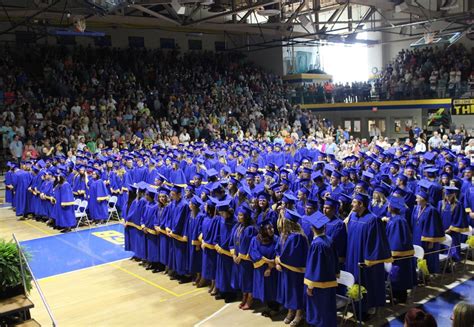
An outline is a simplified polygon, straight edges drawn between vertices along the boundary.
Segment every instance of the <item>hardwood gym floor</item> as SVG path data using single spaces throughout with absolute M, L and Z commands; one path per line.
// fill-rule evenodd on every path
M 0 208 L 0 238 L 11 239 L 12 232 L 33 255 L 30 263 L 59 326 L 224 326 L 284 326 L 282 321 L 273 321 L 251 311 L 243 312 L 237 308 L 238 303 L 226 304 L 209 296 L 206 289 L 197 289 L 190 284 L 181 285 L 162 274 L 154 274 L 144 269 L 136 263 L 128 260 L 129 255 L 122 250 L 123 241 L 122 228 L 117 224 L 91 229 L 86 228 L 77 233 L 61 234 L 42 223 L 31 220 L 18 221 L 12 210 L 8 208 Z M 425 303 L 424 308 L 437 314 L 438 322 L 448 319 L 454 302 L 452 294 L 457 294 L 456 299 L 474 296 L 473 266 L 470 261 L 467 271 L 461 271 L 446 278 L 444 285 L 438 284 L 417 290 L 416 297 L 417 303 Z M 35 288 L 29 295 L 36 306 L 32 311 L 32 317 L 46 327 L 51 325 L 48 315 Z M 388 323 L 386 317 L 396 318 L 400 313 L 406 311 L 407 306 L 388 307 L 378 314 L 380 318 L 371 324 L 379 326 Z M 401 326 L 400 322 L 395 319 L 390 322 L 390 326 Z M 456 289 L 451 291 L 445 286 L 451 283 L 450 288 L 459 285 Z M 435 297 L 444 291 L 443 296 Z

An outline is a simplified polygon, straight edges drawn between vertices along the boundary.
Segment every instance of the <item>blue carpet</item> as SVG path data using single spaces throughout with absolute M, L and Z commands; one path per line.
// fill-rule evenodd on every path
M 419 307 L 432 315 L 433 315 L 437 322 L 438 326 L 451 326 L 452 323 L 450 319 L 454 306 L 461 301 L 466 301 L 470 303 L 474 303 L 474 277 L 448 291 L 442 293 Z M 404 316 L 403 314 L 396 319 L 390 322 L 389 326 L 403 326 Z
M 29 262 L 35 277 L 39 279 L 94 266 L 114 261 L 131 257 L 133 253 L 124 251 L 123 246 L 124 242 L 123 227 L 120 223 L 112 225 L 88 229 L 77 232 L 73 232 L 21 242 L 21 245 L 26 248 L 31 255 Z

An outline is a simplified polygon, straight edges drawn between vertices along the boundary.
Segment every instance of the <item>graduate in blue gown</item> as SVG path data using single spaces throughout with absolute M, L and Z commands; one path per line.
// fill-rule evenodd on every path
M 183 187 L 175 184 L 171 189 L 170 195 L 172 200 L 170 204 L 169 214 L 170 220 L 170 225 L 167 231 L 170 238 L 172 238 L 172 246 L 171 250 L 172 256 L 170 262 L 171 263 L 170 267 L 174 273 L 172 277 L 180 280 L 180 282 L 188 282 L 192 279 L 188 275 L 188 255 L 187 246 L 188 239 L 186 235 L 187 222 L 186 220 L 189 214 L 189 205 L 183 198 Z
M 252 219 L 252 209 L 246 204 L 242 204 L 237 210 L 237 216 L 238 224 L 234 227 L 233 232 L 230 249 L 233 256 L 234 264 L 234 289 L 240 289 L 243 295 L 242 301 L 239 306 L 240 309 L 245 310 L 251 309 L 253 301 L 252 291 L 253 289 L 253 274 L 254 272 L 253 263 L 250 256 L 250 244 L 253 237 L 257 234 L 257 230 Z
M 108 201 L 109 197 L 107 188 L 103 180 L 100 179 L 100 173 L 98 169 L 94 169 L 92 173 L 91 179 L 89 180 L 88 191 L 89 200 L 88 203 L 88 208 L 90 216 L 93 220 L 99 223 L 103 223 L 108 217 Z
M 131 258 L 136 261 L 140 261 L 144 259 L 146 255 L 144 236 L 141 225 L 141 217 L 143 216 L 145 208 L 147 201 L 145 197 L 146 183 L 140 182 L 129 186 L 132 191 L 131 195 L 136 188 L 137 192 L 136 198 L 132 201 L 126 215 L 125 222 L 126 227 L 129 227 L 130 243 L 130 249 L 135 255 Z
M 253 264 L 253 283 L 252 294 L 254 298 L 259 300 L 267 306 L 261 314 L 265 316 L 272 317 L 278 314 L 279 305 L 277 301 L 278 276 L 279 272 L 275 269 L 276 248 L 278 243 L 278 238 L 275 234 L 273 228 L 273 223 L 268 219 L 259 223 L 259 230 L 258 235 L 254 236 L 251 241 L 249 250 L 249 254 Z
M 219 220 L 216 215 L 216 202 L 212 199 L 208 199 L 205 204 L 205 215 L 202 222 L 201 233 L 199 239 L 201 240 L 202 258 L 202 267 L 201 272 L 203 280 L 210 281 L 209 293 L 213 296 L 217 295 L 217 290 L 215 286 L 215 280 L 217 260 L 216 243 L 217 245 L 217 231 Z
M 383 217 L 387 216 L 387 209 L 388 205 L 386 197 L 388 194 L 389 190 L 385 187 L 381 185 L 377 185 L 374 189 L 372 196 L 372 200 L 369 206 L 369 211 L 373 214 L 378 218 L 380 219 Z
M 16 166 L 14 163 L 8 162 L 6 166 L 10 169 L 6 172 L 5 177 L 5 182 L 4 180 L 5 186 L 5 202 L 8 203 L 12 203 L 13 201 L 13 190 L 12 177 L 14 173 Z
M 15 206 L 16 212 L 15 210 L 16 216 L 23 216 L 27 214 L 28 207 L 27 200 L 28 187 L 30 186 L 33 177 L 29 172 L 25 170 L 26 166 L 25 164 L 23 168 L 24 169 L 20 169 L 15 172 L 13 177 L 12 182 L 14 189 L 14 193 L 15 201 L 14 199 Z
M 54 176 L 51 170 L 46 170 L 43 178 L 43 182 L 40 187 L 39 191 L 40 193 L 39 195 L 40 199 L 37 212 L 41 219 L 45 221 L 47 220 L 50 225 L 54 220 L 50 219 L 53 206 L 51 201 L 53 194 Z
M 145 264 L 144 265 L 147 270 L 153 270 L 158 268 L 160 248 L 159 250 L 159 243 L 158 234 L 154 227 L 156 217 L 158 213 L 159 206 L 155 199 L 158 192 L 157 189 L 148 184 L 146 190 L 145 198 L 147 202 L 141 219 L 141 227 L 144 234 L 144 238 L 146 250 L 146 255 L 144 260 Z
M 398 303 L 405 303 L 407 299 L 407 290 L 412 289 L 416 284 L 416 271 L 417 259 L 413 257 L 414 253 L 413 242 L 413 236 L 409 226 L 408 222 L 401 213 L 405 206 L 404 199 L 400 197 L 389 197 L 388 216 L 381 219 L 387 223 L 386 228 L 387 237 L 392 255 L 394 259 L 390 273 L 390 280 L 392 285 L 393 295 Z
M 127 210 L 129 213 L 124 216 L 124 251 L 133 251 L 132 240 L 131 242 L 133 230 L 138 227 L 138 225 L 134 226 L 129 223 L 132 216 L 137 210 L 139 197 L 138 198 L 137 185 L 133 184 L 129 186 L 130 190 L 130 197 L 129 199 L 131 203 L 128 206 Z M 135 259 L 134 257 L 131 259 Z
M 310 246 L 306 263 L 306 271 L 304 277 L 304 281 L 306 293 L 306 322 L 311 326 L 329 327 L 337 325 L 336 290 L 338 285 L 337 280 L 339 273 L 339 268 L 338 255 L 331 238 L 325 235 L 325 226 L 330 220 L 319 211 L 314 214 L 305 218 L 312 224 L 314 238 Z
M 258 194 L 258 206 L 256 223 L 258 224 L 268 219 L 269 220 L 274 224 L 274 229 L 277 225 L 278 216 L 277 212 L 272 209 L 270 205 L 269 200 L 270 197 L 268 193 L 264 191 L 263 191 Z
M 230 206 L 230 199 L 219 201 L 216 206 L 216 209 L 219 215 L 214 219 L 218 219 L 218 223 L 216 231 L 216 243 L 215 248 L 217 253 L 216 270 L 216 288 L 219 292 L 216 298 L 224 298 L 226 302 L 230 302 L 234 300 L 236 295 L 235 290 L 232 285 L 232 273 L 234 266 L 233 256 L 230 250 L 232 238 L 232 232 L 236 223 L 233 210 Z
M 309 245 L 310 244 L 313 238 L 313 233 L 311 225 L 307 219 L 304 219 L 306 216 L 310 216 L 316 212 L 318 210 L 319 206 L 319 201 L 316 199 L 308 199 L 306 203 L 305 210 L 305 215 L 302 216 L 303 219 L 300 221 L 301 226 L 308 240 Z
M 347 246 L 345 266 L 346 270 L 354 275 L 356 281 L 359 285 L 363 285 L 367 290 L 367 295 L 362 301 L 362 319 L 369 319 L 368 314 L 374 314 L 376 308 L 385 305 L 385 278 L 384 263 L 393 261 L 382 221 L 369 212 L 368 209 L 370 199 L 368 195 L 363 193 L 356 193 L 352 202 L 352 212 L 346 220 L 347 232 Z M 359 264 L 363 265 L 360 276 L 359 274 Z
M 168 224 L 169 220 L 169 197 L 170 189 L 165 186 L 160 186 L 158 193 L 159 207 L 158 212 L 155 218 L 155 229 L 158 233 L 159 245 L 159 260 L 160 266 L 154 270 L 154 272 L 163 271 L 168 272 L 169 252 L 171 238 L 167 236 L 166 228 Z
M 287 209 L 283 218 L 280 233 L 280 239 L 277 246 L 276 253 L 276 268 L 280 273 L 280 277 L 278 287 L 277 301 L 285 307 L 288 311 L 284 321 L 287 324 L 297 325 L 303 320 L 304 300 L 304 290 L 303 283 L 306 266 L 306 260 L 309 246 L 308 241 L 299 223 L 301 216 L 295 211 Z
M 338 213 L 339 209 L 339 202 L 335 196 L 336 195 L 331 195 L 326 198 L 323 207 L 323 212 L 325 216 L 329 219 L 325 226 L 325 234 L 331 239 L 336 250 L 338 255 L 338 261 L 340 265 L 340 269 L 343 269 L 346 256 L 347 242 L 347 232 L 346 227 L 343 220 L 339 217 Z
M 72 186 L 74 197 L 77 199 L 86 200 L 88 177 L 87 178 L 85 167 L 81 165 L 82 166 L 78 166 L 78 172 L 76 176 L 74 178 Z
M 69 232 L 72 227 L 76 225 L 76 221 L 74 204 L 75 204 L 73 195 L 72 188 L 66 180 L 65 173 L 61 172 L 57 175 L 58 181 L 57 185 L 54 188 L 54 194 L 55 204 L 54 204 L 52 216 L 55 221 L 56 226 L 62 229 L 61 233 L 62 232 Z
M 416 194 L 416 200 L 417 204 L 412 212 L 411 223 L 413 234 L 413 240 L 415 245 L 422 246 L 425 251 L 425 258 L 427 261 L 428 269 L 431 274 L 440 273 L 439 253 L 435 253 L 429 254 L 429 252 L 438 251 L 440 248 L 440 243 L 444 241 L 445 237 L 445 233 L 443 228 L 443 224 L 438 211 L 429 202 L 429 195 L 423 191 L 418 191 Z
M 464 207 L 461 202 L 457 200 L 457 194 L 459 194 L 459 189 L 452 186 L 444 187 L 444 198 L 438 205 L 438 210 L 440 214 L 445 233 L 450 235 L 452 239 L 452 247 L 450 253 L 453 260 L 457 262 L 461 261 L 460 245 L 464 237 L 461 233 L 469 232 L 469 226 L 466 213 Z
M 205 280 L 201 278 L 202 262 L 202 256 L 201 241 L 198 239 L 202 232 L 202 224 L 205 214 L 201 210 L 201 206 L 205 206 L 203 202 L 197 195 L 194 195 L 189 202 L 189 207 L 190 209 L 187 221 L 188 253 L 188 259 L 189 273 L 193 275 L 193 285 L 200 287 L 204 286 Z

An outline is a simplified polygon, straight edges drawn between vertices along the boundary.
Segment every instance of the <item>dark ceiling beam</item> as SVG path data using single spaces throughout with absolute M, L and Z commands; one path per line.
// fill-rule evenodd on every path
M 166 21 L 176 25 L 181 25 L 181 23 L 171 18 L 154 11 L 142 6 L 142 5 L 133 4 L 129 6 L 132 7 L 149 15 Z
M 280 1 L 271 0 L 269 1 L 262 1 L 255 3 L 251 5 L 244 6 L 231 11 L 228 11 L 218 14 L 203 18 L 192 22 L 184 23 L 185 26 L 197 24 L 208 21 L 214 19 L 227 16 L 230 15 L 239 13 L 243 11 L 246 11 L 255 9 L 264 6 L 276 3 L 279 3 Z

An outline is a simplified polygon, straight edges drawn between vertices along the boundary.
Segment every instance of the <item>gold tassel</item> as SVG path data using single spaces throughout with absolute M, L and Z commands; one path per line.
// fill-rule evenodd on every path
M 418 269 L 426 276 L 429 275 L 429 272 L 426 259 L 418 259 L 417 264 Z
M 358 284 L 355 284 L 349 288 L 348 289 L 346 294 L 347 296 L 355 301 L 358 301 L 362 299 L 360 298 L 359 297 L 359 287 L 362 298 L 364 294 L 367 294 L 367 291 L 365 287 Z

